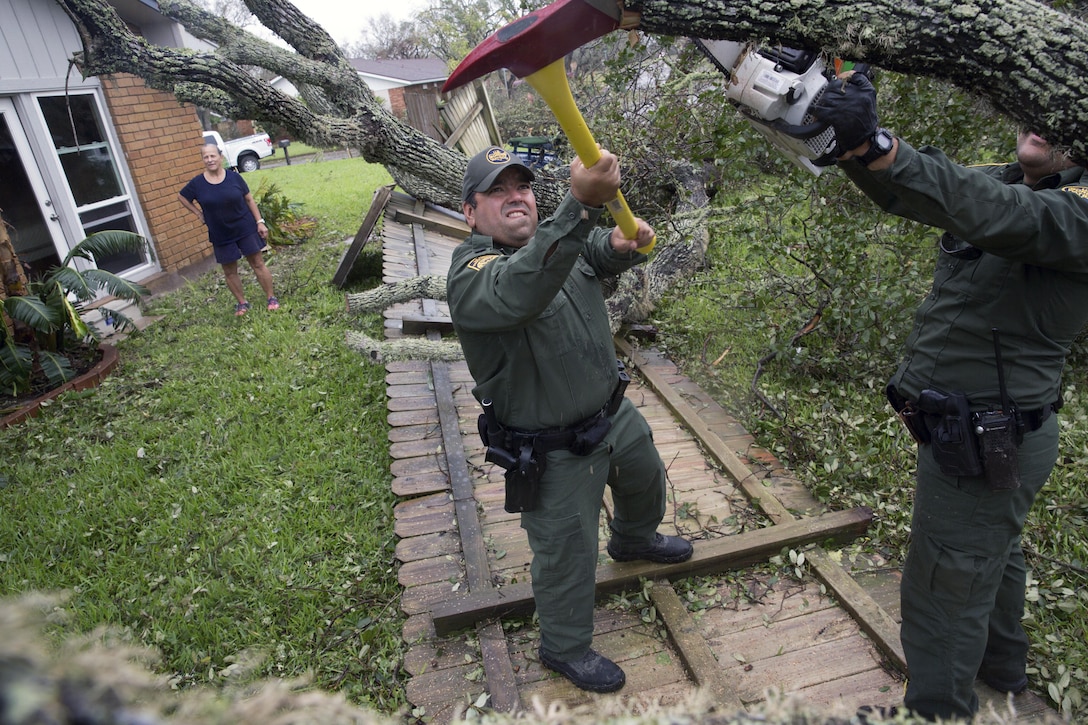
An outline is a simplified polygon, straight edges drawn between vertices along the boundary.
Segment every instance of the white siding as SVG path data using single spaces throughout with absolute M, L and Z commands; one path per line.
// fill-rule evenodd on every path
M 74 67 L 69 75 L 68 60 L 72 54 L 82 49 L 76 30 L 68 17 L 53 0 L 0 0 L 0 93 L 14 93 L 38 90 L 63 88 L 67 76 L 70 88 L 85 85 L 81 75 Z M 86 85 L 99 85 L 92 78 Z

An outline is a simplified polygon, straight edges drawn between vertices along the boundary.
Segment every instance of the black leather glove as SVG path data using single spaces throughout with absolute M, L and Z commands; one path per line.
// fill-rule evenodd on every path
M 876 106 L 876 90 L 867 76 L 856 71 L 845 82 L 837 78 L 831 80 L 820 97 L 811 107 L 811 113 L 819 120 L 831 125 L 835 131 L 836 143 L 835 156 L 840 156 L 866 142 L 877 131 L 878 121 Z

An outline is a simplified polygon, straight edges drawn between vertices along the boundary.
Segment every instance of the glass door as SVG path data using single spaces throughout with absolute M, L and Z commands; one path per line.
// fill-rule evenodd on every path
M 37 100 L 55 151 L 71 192 L 84 233 L 88 235 L 103 230 L 121 230 L 140 233 L 133 210 L 133 201 L 119 170 L 113 145 L 106 131 L 96 95 L 92 92 L 61 95 L 39 95 Z M 146 252 L 119 254 L 95 260 L 97 267 L 118 274 L 149 263 Z
M 18 257 L 27 268 L 30 278 L 39 278 L 51 267 L 59 266 L 62 254 L 67 255 L 67 247 L 57 215 L 11 99 L 0 97 L 0 180 L 0 216 L 9 226 L 8 230 Z

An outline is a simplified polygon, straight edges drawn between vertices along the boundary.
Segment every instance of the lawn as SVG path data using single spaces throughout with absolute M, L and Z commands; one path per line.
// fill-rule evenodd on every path
M 392 179 L 382 166 L 367 163 L 358 157 L 262 169 L 245 174 L 245 178 L 256 198 L 262 189 L 273 185 L 286 192 L 291 201 L 302 205 L 304 213 L 321 219 L 324 233 L 341 239 L 355 234 L 364 218 L 376 188 L 392 183 Z
M 63 590 L 69 595 L 56 634 L 88 632 L 105 623 L 120 628 L 136 643 L 156 647 L 174 686 L 225 682 L 241 661 L 261 660 L 256 676 L 312 677 L 317 684 L 389 713 L 403 705 L 399 595 L 395 569 L 383 368 L 369 364 L 345 346 L 346 329 L 381 335 L 380 317 L 351 318 L 330 279 L 377 186 L 390 181 L 383 169 L 355 160 L 259 171 L 314 207 L 337 204 L 316 238 L 302 246 L 278 248 L 268 258 L 282 307 L 272 314 L 259 307 L 237 319 L 219 268 L 150 303 L 145 314 L 163 319 L 118 344 L 122 364 L 97 390 L 64 397 L 38 417 L 0 433 L 0 594 Z M 380 280 L 380 250 L 365 250 L 359 261 L 360 290 Z M 243 281 L 251 291 L 257 284 L 243 264 Z

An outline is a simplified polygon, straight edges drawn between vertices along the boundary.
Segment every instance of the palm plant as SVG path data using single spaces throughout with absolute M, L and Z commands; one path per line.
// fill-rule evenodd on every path
M 51 268 L 42 278 L 28 282 L 27 294 L 9 297 L 3 301 L 2 311 L 12 320 L 25 326 L 33 334 L 28 342 L 18 342 L 5 326 L 0 325 L 0 387 L 15 394 L 29 391 L 35 370 L 41 370 L 53 387 L 62 384 L 74 375 L 65 351 L 76 345 L 98 347 L 98 333 L 82 319 L 85 303 L 95 299 L 101 289 L 119 300 L 136 301 L 149 292 L 146 288 L 102 269 L 90 268 L 81 271 L 69 265 L 75 258 L 90 261 L 118 254 L 139 253 L 150 248 L 143 236 L 128 231 L 106 230 L 88 236 L 73 248 L 58 267 Z M 131 325 L 131 321 L 119 312 L 111 312 L 121 330 Z

